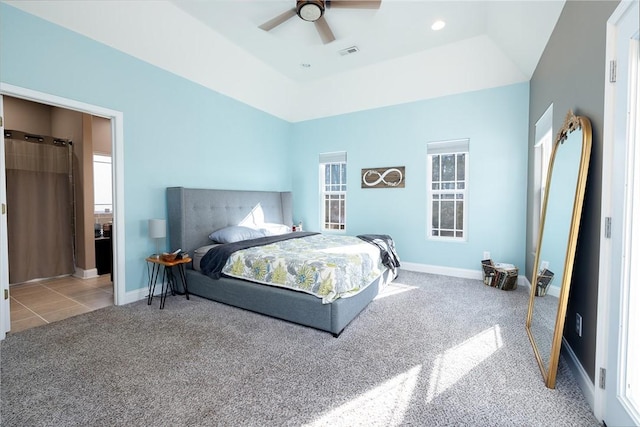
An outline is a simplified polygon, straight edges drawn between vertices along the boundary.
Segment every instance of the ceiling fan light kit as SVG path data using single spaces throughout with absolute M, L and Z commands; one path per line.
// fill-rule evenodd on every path
M 297 14 L 300 18 L 306 21 L 312 22 L 316 21 L 323 16 L 325 8 L 324 2 L 321 0 L 297 0 L 296 8 Z
M 324 44 L 332 42 L 335 38 L 324 16 L 326 8 L 365 9 L 379 9 L 382 0 L 296 0 L 296 7 L 286 11 L 259 26 L 259 28 L 265 31 L 269 31 L 285 22 L 296 15 L 305 21 L 313 22 Z

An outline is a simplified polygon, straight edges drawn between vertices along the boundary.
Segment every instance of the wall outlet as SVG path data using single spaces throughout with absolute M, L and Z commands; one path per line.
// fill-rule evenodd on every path
M 491 259 L 491 256 L 489 251 L 484 251 L 483 254 L 483 258 L 481 259 L 486 260 Z
M 575 327 L 576 333 L 579 337 L 582 337 L 582 316 L 578 313 L 576 313 L 576 323 Z
M 548 269 L 549 267 L 549 262 L 547 261 L 542 261 L 540 264 L 540 270 Z

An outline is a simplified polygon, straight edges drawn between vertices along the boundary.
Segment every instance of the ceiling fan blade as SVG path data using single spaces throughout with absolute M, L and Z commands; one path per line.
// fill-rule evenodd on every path
M 315 21 L 315 25 L 318 32 L 324 44 L 330 43 L 335 40 L 335 37 L 323 15 L 322 17 Z
M 381 0 L 327 0 L 326 4 L 328 8 L 339 8 L 362 9 L 376 9 L 380 8 Z
M 259 28 L 265 31 L 269 31 L 283 23 L 292 17 L 296 15 L 296 10 L 297 9 L 293 8 L 267 21 L 259 26 Z

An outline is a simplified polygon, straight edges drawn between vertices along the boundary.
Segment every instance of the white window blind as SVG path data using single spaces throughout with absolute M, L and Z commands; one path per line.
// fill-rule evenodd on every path
M 319 163 L 346 163 L 347 159 L 347 153 L 343 151 L 339 152 L 321 153 L 319 156 Z
M 469 139 L 461 139 L 459 140 L 443 141 L 433 142 L 427 143 L 427 151 L 428 155 L 441 154 L 447 154 L 461 152 L 469 152 Z

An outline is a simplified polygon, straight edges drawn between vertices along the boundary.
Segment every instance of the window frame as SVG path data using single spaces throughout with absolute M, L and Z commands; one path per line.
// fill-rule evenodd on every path
M 463 242 L 467 242 L 469 230 L 468 224 L 469 198 L 469 167 L 470 161 L 469 138 L 461 139 L 431 142 L 427 144 L 427 175 L 426 180 L 427 186 L 427 204 L 426 239 L 436 241 Z M 461 237 L 455 236 L 458 229 L 454 227 L 453 231 L 454 235 L 450 236 L 433 235 L 433 205 L 434 199 L 433 197 L 435 193 L 442 195 L 453 195 L 453 201 L 461 200 L 463 204 L 462 220 Z M 443 189 L 433 190 L 433 156 L 459 155 L 464 153 L 464 178 L 462 181 L 464 183 L 464 188 Z M 458 184 L 461 180 L 457 180 L 457 156 L 454 161 L 456 165 L 454 184 Z M 460 194 L 462 199 L 455 197 Z M 454 212 L 454 221 L 456 221 L 456 216 Z
M 553 113 L 553 104 L 550 105 L 540 118 L 535 125 L 534 162 L 533 193 L 532 207 L 531 250 L 533 257 L 537 251 L 544 197 L 547 189 L 548 170 L 553 148 L 553 129 L 552 125 Z
M 319 156 L 319 171 L 320 219 L 319 217 L 320 228 L 323 232 L 342 233 L 346 233 L 347 227 L 347 152 L 332 152 L 330 153 L 321 153 Z M 335 223 L 326 220 L 327 216 L 327 199 L 333 197 L 338 197 L 337 203 L 342 205 L 341 213 L 342 221 Z M 338 182 L 326 184 L 326 168 L 334 165 L 339 165 L 345 169 L 340 172 Z M 338 228 L 326 227 L 332 224 L 336 224 Z M 326 187 L 339 187 L 337 188 L 328 188 Z
M 92 162 L 93 160 L 94 200 L 94 213 L 97 214 L 113 213 L 113 185 L 112 187 L 113 173 L 112 169 L 113 165 L 113 160 L 112 156 L 98 153 L 93 153 Z M 106 186 L 104 187 L 105 191 L 99 191 L 98 187 L 99 183 L 97 178 L 96 167 L 96 163 L 104 164 L 108 164 L 108 178 L 101 183 Z M 103 194 L 106 190 L 110 196 L 110 203 L 97 203 L 97 194 Z M 99 211 L 98 206 L 103 206 Z

